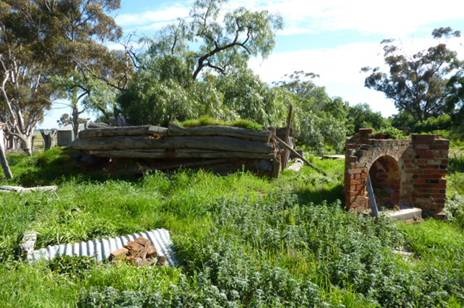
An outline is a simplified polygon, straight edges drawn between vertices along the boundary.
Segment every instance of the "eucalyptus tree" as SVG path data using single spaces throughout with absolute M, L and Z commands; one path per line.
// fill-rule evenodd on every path
M 79 96 L 90 93 L 89 79 L 96 78 L 116 88 L 123 89 L 128 79 L 126 67 L 129 61 L 122 53 L 109 51 L 102 42 L 116 40 L 121 37 L 121 30 L 107 13 L 120 7 L 120 0 L 1 0 L 0 5 L 0 76 L 1 80 L 0 121 L 6 123 L 6 133 L 21 140 L 25 151 L 30 154 L 32 138 L 35 126 L 43 118 L 44 112 L 51 104 L 51 99 L 63 93 L 71 93 L 71 105 L 76 108 Z M 61 84 L 63 92 L 57 91 L 57 85 L 52 77 L 57 75 L 66 82 Z
M 44 1 L 21 1 L 3 0 L 0 4 L 0 121 L 5 123 L 5 131 L 8 136 L 17 138 L 22 142 L 22 147 L 26 153 L 30 154 L 32 150 L 32 138 L 35 126 L 42 119 L 44 110 L 50 106 L 50 96 L 52 92 L 49 80 L 49 73 L 53 66 L 48 56 L 49 38 L 46 17 L 42 12 Z
M 4 133 L 4 124 L 0 122 L 0 165 L 2 168 L 6 178 L 10 179 L 14 178 L 12 173 L 7 159 L 6 152 L 5 142 Z
M 425 50 L 419 51 L 411 56 L 406 54 L 397 46 L 393 40 L 383 40 L 384 60 L 389 69 L 387 73 L 378 68 L 364 67 L 363 71 L 370 73 L 365 80 L 365 86 L 385 93 L 387 97 L 393 100 L 395 105 L 399 111 L 409 114 L 419 121 L 449 113 L 454 114 L 458 101 L 450 99 L 451 90 L 460 91 L 460 77 L 464 70 L 464 65 L 455 51 L 449 49 L 445 42 L 441 42 Z M 447 27 L 443 27 L 434 30 L 432 34 L 434 38 L 441 39 L 455 37 L 460 37 L 460 32 Z
M 358 104 L 353 106 L 348 106 L 348 114 L 349 122 L 351 133 L 357 132 L 360 128 L 365 127 L 369 127 L 378 130 L 387 126 L 388 126 L 387 119 L 383 118 L 382 114 L 379 112 L 374 112 L 367 103 L 362 104 Z
M 116 42 L 120 40 L 122 35 L 122 30 L 109 14 L 120 8 L 120 0 L 77 0 L 73 1 L 53 1 L 48 11 L 51 28 L 56 35 L 55 41 L 58 73 L 53 79 L 56 90 L 55 96 L 66 99 L 71 110 L 70 117 L 75 136 L 78 131 L 80 115 L 89 108 L 105 113 L 115 96 L 114 91 L 124 89 L 128 80 L 131 69 L 131 63 L 127 58 L 127 54 L 110 50 L 105 44 L 109 42 Z M 107 97 L 103 98 L 104 93 Z
M 228 1 L 222 0 L 196 0 L 187 18 L 179 20 L 177 24 L 170 25 L 158 33 L 157 37 L 151 42 L 148 54 L 152 57 L 156 57 L 168 55 L 180 57 L 185 60 L 186 64 L 190 67 L 192 79 L 197 80 L 205 70 L 210 70 L 224 75 L 231 69 L 245 65 L 249 58 L 255 56 L 268 56 L 275 45 L 275 31 L 282 28 L 282 19 L 278 16 L 271 14 L 267 11 L 250 11 L 242 7 L 230 12 L 225 11 L 224 4 Z

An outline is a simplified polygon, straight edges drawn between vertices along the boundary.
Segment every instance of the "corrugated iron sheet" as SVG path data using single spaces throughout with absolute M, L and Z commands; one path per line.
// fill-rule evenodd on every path
M 177 264 L 169 231 L 165 229 L 155 229 L 155 230 L 137 233 L 111 238 L 92 240 L 75 243 L 55 245 L 32 251 L 27 257 L 28 261 L 32 262 L 40 260 L 46 260 L 50 261 L 56 257 L 63 256 L 81 256 L 94 257 L 99 261 L 107 260 L 112 252 L 124 246 L 129 242 L 134 240 L 139 237 L 143 237 L 151 241 L 160 256 L 165 256 L 170 266 Z

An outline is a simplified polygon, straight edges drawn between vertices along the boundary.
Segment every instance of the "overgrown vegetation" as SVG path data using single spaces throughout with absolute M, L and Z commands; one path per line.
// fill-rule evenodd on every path
M 419 224 L 394 223 L 387 220 L 353 215 L 343 210 L 343 162 L 308 158 L 330 175 L 326 178 L 305 167 L 301 173 L 286 172 L 277 180 L 259 178 L 243 171 L 223 177 L 202 171 L 179 170 L 173 173 L 152 172 L 139 179 L 116 176 L 108 170 L 83 169 L 74 163 L 75 152 L 57 148 L 30 156 L 12 154 L 8 157 L 15 176 L 13 180 L 0 179 L 1 184 L 38 185 L 59 184 L 58 193 L 0 194 L 0 300 L 2 307 L 96 306 L 165 307 L 285 307 L 289 306 L 406 307 L 464 306 L 464 77 L 463 61 L 445 45 L 445 37 L 459 37 L 460 32 L 447 27 L 434 30 L 433 36 L 443 42 L 408 57 L 390 40 L 383 41 L 388 73 L 372 67 L 365 83 L 367 87 L 383 92 L 394 101 L 399 113 L 387 119 L 364 104 L 351 106 L 342 98 L 329 96 L 324 87 L 317 84 L 315 73 L 296 71 L 271 84 L 264 83 L 247 65 L 252 57 L 269 55 L 275 45 L 276 31 L 282 28 L 282 20 L 266 11 L 251 11 L 241 8 L 226 13 L 223 0 L 195 0 L 188 16 L 144 39 L 147 47 L 135 52 L 128 41 L 121 50 L 110 51 L 104 44 L 117 41 L 123 34 L 112 16 L 120 6 L 120 0 L 30 1 L 0 1 L 0 73 L 1 77 L 0 120 L 6 124 L 5 132 L 22 140 L 22 148 L 30 154 L 33 130 L 54 98 L 67 98 L 72 112 L 61 117 L 62 123 L 72 123 L 76 134 L 84 108 L 94 110 L 108 123 L 165 125 L 175 122 L 186 127 L 206 125 L 229 125 L 257 130 L 285 125 L 289 105 L 294 106 L 293 132 L 299 144 L 311 153 L 342 152 L 346 138 L 362 127 L 373 127 L 378 138 L 405 138 L 410 132 L 439 134 L 452 140 L 449 166 L 447 210 L 449 221 L 428 220 Z M 33 229 L 39 232 L 37 247 L 137 232 L 159 227 L 170 229 L 181 264 L 177 268 L 137 267 L 126 264 L 98 263 L 89 258 L 59 258 L 50 262 L 26 263 L 20 256 L 19 243 L 24 232 Z M 397 253 L 405 250 L 413 254 L 407 257 Z
M 19 175 L 13 184 L 60 183 L 60 190 L 55 194 L 34 193 L 22 195 L 0 194 L 2 227 L 0 235 L 0 278 L 2 285 L 0 299 L 5 306 L 61 306 L 66 305 L 103 306 L 298 306 L 344 305 L 349 307 L 370 306 L 439 306 L 464 304 L 464 233 L 459 218 L 446 222 L 432 220 L 417 224 L 396 224 L 383 219 L 377 220 L 347 213 L 341 205 L 343 161 L 311 160 L 328 172 L 333 182 L 305 167 L 301 173 L 285 172 L 281 178 L 274 180 L 260 178 L 241 172 L 227 176 L 218 176 L 205 172 L 180 171 L 170 174 L 155 172 L 141 179 L 123 180 L 109 180 L 72 167 L 72 154 L 56 149 L 30 157 L 16 156 L 11 158 L 13 170 Z M 85 258 L 60 258 L 48 263 L 27 264 L 19 259 L 18 245 L 23 231 L 33 229 L 39 232 L 38 247 L 54 244 L 136 232 L 164 226 L 171 231 L 181 266 L 174 268 L 147 267 L 141 268 L 123 264 L 98 263 Z M 459 183 L 462 171 L 454 168 L 450 177 L 450 194 L 463 194 Z M 415 254 L 406 259 L 394 253 L 394 249 L 407 249 Z
M 263 126 L 251 120 L 241 119 L 233 121 L 224 121 L 212 118 L 208 116 L 203 116 L 199 118 L 187 120 L 179 124 L 185 127 L 193 127 L 209 125 L 218 125 L 227 126 L 240 127 L 255 130 L 263 130 L 264 128 Z

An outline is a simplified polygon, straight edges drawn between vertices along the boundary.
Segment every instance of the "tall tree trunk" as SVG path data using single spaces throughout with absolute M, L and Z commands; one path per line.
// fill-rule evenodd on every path
M 4 142 L 5 140 L 4 135 L 3 128 L 0 124 L 0 163 L 5 174 L 6 178 L 11 179 L 13 178 L 13 175 L 9 166 L 6 155 L 5 143 Z
M 72 90 L 71 104 L 72 112 L 71 119 L 72 123 L 73 135 L 73 139 L 75 139 L 78 137 L 79 127 L 79 117 L 81 113 L 80 111 L 79 113 L 79 101 L 81 97 L 78 93 L 78 88 L 74 87 Z
M 73 104 L 72 109 L 72 126 L 74 138 L 75 139 L 77 138 L 79 130 L 79 115 L 78 106 Z
M 42 130 L 40 131 L 44 141 L 44 150 L 50 150 L 51 148 L 56 146 L 56 139 L 57 131 L 55 130 Z
M 19 135 L 18 136 L 21 142 L 21 146 L 23 151 L 28 155 L 31 156 L 33 151 L 33 133 L 32 133 L 28 135 L 23 134 Z

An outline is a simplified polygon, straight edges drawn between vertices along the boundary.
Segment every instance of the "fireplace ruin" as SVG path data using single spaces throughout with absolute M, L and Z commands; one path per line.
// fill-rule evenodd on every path
M 423 216 L 438 216 L 442 214 L 446 198 L 446 177 L 448 165 L 448 159 L 449 141 L 434 135 L 412 135 L 409 140 L 384 139 L 380 136 L 373 136 L 371 129 L 362 128 L 352 137 L 347 140 L 345 162 L 345 203 L 348 210 L 366 213 L 371 211 L 372 201 L 369 196 L 367 187 L 369 178 L 372 185 L 376 203 L 380 211 L 385 210 L 395 210 L 415 207 L 422 209 Z

